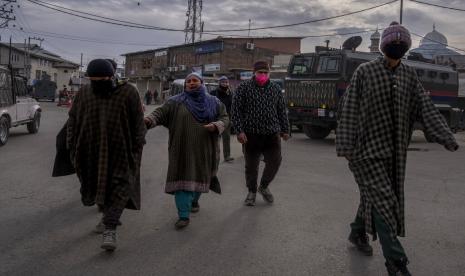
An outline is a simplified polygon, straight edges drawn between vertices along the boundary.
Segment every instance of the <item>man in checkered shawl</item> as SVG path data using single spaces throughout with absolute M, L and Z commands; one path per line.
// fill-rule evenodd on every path
M 116 229 L 124 208 L 140 209 L 140 163 L 146 130 L 143 118 L 142 104 L 137 89 L 128 83 L 115 83 L 114 68 L 107 60 L 97 59 L 90 62 L 87 69 L 87 74 L 91 82 L 80 90 L 75 98 L 69 114 L 67 133 L 67 144 L 70 151 L 71 159 L 81 183 L 81 194 L 83 205 L 90 206 L 97 204 L 103 207 L 103 218 L 97 227 L 95 232 L 103 232 L 103 239 L 102 248 L 108 250 L 114 250 L 116 246 Z
M 385 55 L 376 60 L 362 64 L 358 67 L 342 100 L 339 112 L 336 143 L 337 154 L 348 159 L 350 168 L 360 189 L 360 203 L 355 221 L 351 225 L 352 230 L 349 239 L 361 251 L 367 255 L 372 255 L 372 248 L 369 244 L 367 232 L 373 235 L 374 239 L 379 236 L 389 275 L 410 275 L 407 268 L 408 261 L 404 250 L 396 236 L 405 237 L 404 212 L 404 184 L 407 150 L 415 122 L 422 122 L 425 132 L 448 150 L 455 151 L 458 147 L 453 135 L 442 117 L 421 85 L 414 69 L 402 63 L 401 59 L 411 46 L 410 32 L 395 21 L 383 31 L 380 49 Z

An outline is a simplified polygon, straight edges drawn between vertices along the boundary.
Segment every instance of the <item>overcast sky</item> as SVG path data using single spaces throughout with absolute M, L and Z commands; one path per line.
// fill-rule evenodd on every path
M 23 42 L 25 38 L 39 36 L 45 39 L 41 44 L 45 48 L 79 64 L 80 53 L 84 53 L 84 65 L 92 59 L 100 57 L 116 59 L 120 65 L 125 60 L 120 54 L 184 43 L 184 33 L 136 29 L 105 24 L 75 17 L 42 7 L 25 0 L 18 0 L 19 7 L 15 8 L 16 21 L 12 21 L 9 28 L 0 30 L 2 41 L 6 42 L 11 33 L 15 42 Z M 213 0 L 204 0 L 202 17 L 205 22 L 205 30 L 221 30 L 235 28 L 247 28 L 249 19 L 252 19 L 252 27 L 258 27 L 293 23 L 328 17 L 372 7 L 390 1 L 387 0 Z M 183 30 L 186 20 L 187 0 L 45 0 L 40 0 L 72 9 L 96 14 L 107 17 L 149 25 Z M 301 36 L 342 33 L 386 27 L 393 20 L 399 21 L 399 2 L 376 9 L 336 19 L 293 27 L 250 32 L 252 36 Z M 404 23 L 412 32 L 423 35 L 431 31 L 434 22 L 437 30 L 447 36 L 450 45 L 465 50 L 464 28 L 465 24 L 465 12 L 456 11 L 421 5 L 404 0 Z M 313 51 L 315 45 L 324 45 L 324 40 L 329 39 L 331 47 L 339 47 L 348 36 L 333 36 L 329 37 L 307 38 L 302 41 L 302 52 Z M 465 9 L 465 0 L 422 0 L 425 2 Z M 368 51 L 370 33 L 362 34 L 364 41 L 359 50 Z M 87 42 L 53 37 L 66 35 L 82 40 L 97 40 L 104 43 Z M 417 48 L 420 38 L 413 36 L 413 45 Z M 246 36 L 248 32 L 227 33 Z M 211 35 L 204 35 L 203 40 L 216 37 Z

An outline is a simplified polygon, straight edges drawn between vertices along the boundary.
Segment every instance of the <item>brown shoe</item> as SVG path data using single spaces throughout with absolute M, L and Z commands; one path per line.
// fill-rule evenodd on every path
M 175 228 L 178 230 L 180 230 L 188 226 L 190 222 L 190 221 L 191 220 L 187 219 L 182 218 L 184 219 L 179 219 L 175 224 Z

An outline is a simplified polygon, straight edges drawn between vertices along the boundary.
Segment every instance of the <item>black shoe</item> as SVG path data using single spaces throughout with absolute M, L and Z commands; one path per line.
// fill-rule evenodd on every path
M 273 203 L 274 202 L 274 198 L 269 189 L 270 188 L 265 188 L 261 186 L 258 189 L 258 191 L 262 196 L 265 201 L 269 203 Z
M 244 202 L 245 205 L 248 206 L 255 206 L 256 194 L 257 193 L 249 192 Z
M 190 220 L 185 218 L 180 218 L 175 224 L 175 228 L 178 230 L 180 230 L 188 226 L 190 222 Z
M 348 239 L 352 244 L 356 246 L 358 250 L 367 256 L 372 256 L 373 254 L 373 249 L 371 245 L 369 243 L 369 239 L 368 235 L 364 232 L 351 231 L 351 232 Z
M 411 274 L 408 270 L 407 268 L 408 260 L 404 259 L 400 259 L 402 260 L 386 260 L 385 264 L 387 269 L 388 275 L 391 276 L 411 276 Z
M 198 202 L 193 202 L 191 208 L 191 213 L 195 213 L 199 212 L 199 209 L 200 207 Z

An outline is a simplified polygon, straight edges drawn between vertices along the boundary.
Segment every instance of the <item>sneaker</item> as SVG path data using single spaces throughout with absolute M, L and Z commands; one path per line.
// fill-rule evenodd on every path
M 101 248 L 106 250 L 107 251 L 114 251 L 117 247 L 117 243 L 116 230 L 112 229 L 105 229 L 102 235 L 102 241 Z
M 262 196 L 265 201 L 269 203 L 273 203 L 274 202 L 274 198 L 269 189 L 270 188 L 265 188 L 261 186 L 258 189 L 258 191 Z
M 180 218 L 175 224 L 175 228 L 178 230 L 180 230 L 188 226 L 190 222 L 191 221 L 187 218 L 188 219 L 182 218 Z
M 257 193 L 249 192 L 244 202 L 246 206 L 255 206 L 256 194 Z
M 386 260 L 386 263 L 385 263 L 387 270 L 389 276 L 411 276 L 411 274 L 407 268 L 408 261 L 406 259 L 403 259 L 399 260 L 395 260 L 397 261 L 390 260 Z
M 233 158 L 229 156 L 230 157 L 227 157 L 223 160 L 226 162 L 231 162 L 235 159 Z
M 364 232 L 360 232 L 352 231 L 351 232 L 348 239 L 352 244 L 356 246 L 358 250 L 367 256 L 372 256 L 373 254 L 373 249 L 371 245 L 369 243 L 369 239 L 368 235 Z
M 191 208 L 191 213 L 195 213 L 199 212 L 199 209 L 200 207 L 198 202 L 193 202 Z

